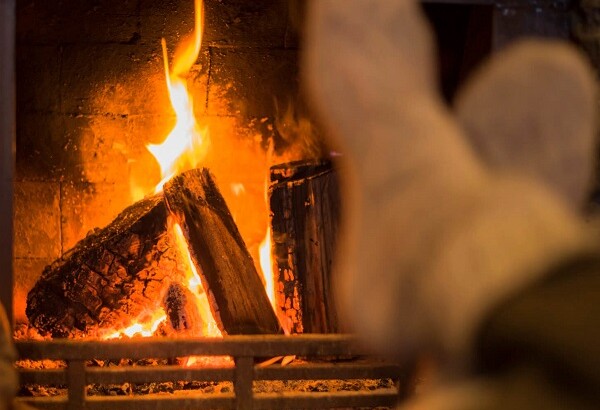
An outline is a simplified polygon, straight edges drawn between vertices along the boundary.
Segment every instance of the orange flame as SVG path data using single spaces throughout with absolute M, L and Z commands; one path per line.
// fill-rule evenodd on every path
M 173 226 L 173 230 L 179 251 L 185 257 L 187 269 L 186 270 L 186 285 L 191 292 L 195 297 L 195 304 L 199 311 L 200 315 L 203 320 L 204 325 L 203 329 L 193 329 L 198 335 L 216 337 L 221 337 L 222 334 L 218 327 L 211 311 L 209 302 L 200 277 L 192 260 L 187 243 L 180 225 L 176 222 Z
M 165 321 L 167 317 L 163 309 L 157 309 L 152 312 L 143 312 L 134 322 L 134 323 L 125 328 L 110 332 L 102 336 L 102 339 L 113 339 L 123 337 L 121 336 L 133 337 L 137 336 L 148 337 L 152 336 L 161 324 Z
M 174 127 L 161 144 L 148 144 L 147 148 L 157 161 L 161 170 L 161 181 L 155 186 L 155 193 L 162 191 L 162 187 L 170 178 L 179 173 L 198 166 L 207 154 L 210 143 L 207 130 L 201 129 L 194 115 L 193 98 L 188 89 L 186 76 L 198 58 L 202 41 L 204 12 L 202 0 L 194 0 L 195 8 L 195 25 L 193 33 L 182 41 L 175 53 L 171 69 L 169 67 L 166 39 L 161 40 L 166 80 L 170 101 L 176 116 L 176 122 Z M 202 285 L 201 279 L 192 260 L 187 243 L 180 225 L 169 220 L 169 227 L 181 257 L 186 261 L 184 286 L 188 288 L 195 299 L 193 303 L 197 309 L 201 320 L 200 328 L 188 329 L 187 335 L 220 337 L 222 336 L 211 311 L 207 293 Z M 133 324 L 125 328 L 111 333 L 103 338 L 116 338 L 125 335 L 131 337 L 135 335 L 151 336 L 167 318 L 163 308 L 159 306 L 150 313 L 144 313 L 137 318 Z M 276 303 L 270 228 L 267 228 L 266 236 L 260 247 L 260 264 L 265 280 L 266 291 L 274 310 L 282 323 L 282 316 Z M 246 187 L 240 183 L 232 183 L 231 190 L 237 196 L 245 193 Z M 200 362 L 200 358 L 188 358 L 187 365 Z M 265 199 L 267 187 L 265 183 Z
M 207 132 L 200 129 L 194 115 L 193 99 L 188 89 L 186 76 L 198 57 L 202 42 L 204 13 L 202 0 L 195 0 L 195 24 L 193 33 L 184 39 L 176 49 L 171 71 L 169 67 L 166 42 L 164 38 L 161 40 L 166 80 L 170 101 L 176 116 L 176 125 L 161 144 L 148 144 L 147 149 L 153 154 L 161 168 L 161 181 L 156 185 L 155 192 L 160 192 L 164 183 L 177 173 L 196 167 L 205 155 L 209 144 Z M 220 332 L 216 325 L 208 307 L 208 301 L 199 277 L 191 260 L 180 226 L 175 224 L 172 231 L 180 253 L 188 262 L 187 285 L 197 299 L 196 304 L 206 327 L 200 333 L 204 335 L 221 336 Z M 116 338 L 124 335 L 131 337 L 138 335 L 146 337 L 151 336 L 166 319 L 166 314 L 160 306 L 143 313 L 129 326 L 115 331 L 102 337 L 106 339 Z M 139 187 L 131 187 L 134 195 L 138 195 Z
M 200 128 L 194 115 L 193 99 L 188 89 L 186 77 L 190 69 L 197 59 L 201 48 L 204 14 L 202 0 L 195 0 L 195 25 L 194 32 L 182 41 L 175 53 L 172 69 L 169 70 L 166 41 L 162 39 L 162 45 L 166 82 L 171 103 L 176 115 L 176 124 L 164 141 L 160 144 L 148 144 L 147 148 L 157 160 L 161 169 L 161 180 L 155 188 L 155 192 L 160 192 L 164 183 L 177 173 L 196 167 L 205 156 L 209 145 L 208 133 Z
M 277 306 L 276 302 L 274 281 L 273 268 L 272 251 L 271 230 L 268 226 L 265 238 L 261 243 L 259 247 L 260 263 L 261 270 L 264 278 L 266 291 L 269 299 L 274 310 L 277 312 Z

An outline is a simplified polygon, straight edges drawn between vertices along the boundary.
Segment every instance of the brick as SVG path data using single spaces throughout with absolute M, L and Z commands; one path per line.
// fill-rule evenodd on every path
M 252 1 L 242 0 L 205 0 L 205 14 L 206 18 L 205 41 L 210 44 L 241 46 L 283 47 L 287 23 L 287 2 L 280 0 L 256 0 Z
M 59 184 L 47 182 L 19 181 L 15 183 L 14 200 L 15 211 L 14 228 L 15 235 L 14 242 L 14 252 L 15 258 L 56 258 L 61 254 L 60 235 L 60 213 Z
M 53 114 L 31 114 L 18 111 L 17 122 L 16 174 L 19 179 L 51 180 L 58 181 L 67 169 L 72 169 L 74 158 L 69 148 L 75 144 L 66 137 L 64 116 Z
M 287 6 L 285 1 L 277 0 L 204 0 L 205 16 L 204 40 L 205 45 L 268 46 L 282 47 L 284 43 L 285 32 L 287 23 Z M 194 26 L 194 6 L 193 1 L 175 0 L 156 2 L 151 0 L 141 0 L 140 8 L 142 41 L 146 42 L 150 41 L 157 42 L 162 36 L 167 39 L 168 44 L 173 44 L 192 31 Z
M 194 28 L 194 1 L 174 0 L 169 0 L 157 2 L 152 0 L 140 0 L 140 25 L 141 41 L 146 44 L 156 44 L 160 45 L 161 38 L 165 38 L 169 49 L 174 48 L 177 43 L 184 37 L 192 32 Z
M 136 154 L 128 142 L 128 117 L 114 116 L 90 116 L 67 117 L 65 121 L 66 137 L 74 142 L 69 151 L 72 157 L 73 166 L 69 173 L 65 172 L 63 178 L 69 180 L 83 180 L 89 182 L 116 182 L 127 178 L 128 172 L 128 160 Z
M 13 312 L 16 323 L 27 323 L 27 319 L 25 314 L 27 294 L 35 284 L 37 280 L 41 275 L 45 267 L 54 261 L 53 259 L 45 258 L 18 258 L 14 260 L 14 282 L 13 305 Z
M 45 1 L 30 1 L 21 1 L 17 9 L 17 34 L 18 42 L 24 42 L 32 44 L 74 44 L 105 43 L 109 42 L 122 43 L 134 42 L 139 38 L 137 0 L 131 0 L 115 1 L 109 0 L 83 1 L 79 0 Z
M 18 116 L 17 129 L 17 154 L 16 169 L 18 178 L 42 181 L 68 181 L 109 182 L 122 180 L 128 174 L 128 161 L 139 155 L 140 148 L 130 144 L 129 122 L 127 117 L 115 116 L 71 116 L 56 114 L 22 114 Z
M 67 46 L 64 51 L 62 78 L 62 108 L 64 112 L 78 114 L 142 115 L 146 114 L 167 115 L 172 113 L 166 85 L 161 51 L 160 46 L 102 45 L 104 46 Z M 189 77 L 190 87 L 198 98 L 198 108 L 203 108 L 205 101 L 209 53 L 202 53 L 197 63 L 192 69 Z
M 61 90 L 62 98 L 62 110 L 67 113 L 76 114 L 108 114 L 123 115 L 149 113 L 161 113 L 169 104 L 167 91 L 164 82 L 163 67 L 160 46 L 154 47 L 113 44 L 105 45 L 77 45 L 64 47 Z
M 126 207 L 132 203 L 129 188 L 129 181 L 125 180 L 112 183 L 100 183 L 70 182 L 62 184 L 61 188 L 62 202 L 62 213 L 61 217 L 62 231 L 62 245 L 65 252 L 71 248 L 89 232 L 95 228 L 101 228 L 109 223 Z
M 20 111 L 32 112 L 34 111 L 51 112 L 59 112 L 60 102 L 60 48 L 56 46 L 28 46 L 20 44 L 17 46 L 16 57 L 17 85 L 17 103 Z
M 298 92 L 298 54 L 296 50 L 237 49 L 220 49 L 212 48 L 211 53 L 211 76 L 209 82 L 208 111 L 209 115 L 231 115 L 249 118 L 275 117 L 277 112 L 276 105 L 285 106 L 291 101 L 296 99 Z

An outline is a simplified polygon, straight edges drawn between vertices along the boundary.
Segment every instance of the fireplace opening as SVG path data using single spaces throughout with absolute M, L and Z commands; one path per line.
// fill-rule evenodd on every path
M 68 1 L 52 5 L 21 1 L 17 10 L 18 125 L 17 178 L 15 186 L 15 283 L 14 313 L 17 324 L 54 321 L 35 313 L 27 317 L 27 296 L 45 268 L 71 257 L 81 240 L 94 241 L 96 230 L 107 227 L 128 207 L 157 190 L 172 177 L 190 168 L 207 167 L 214 176 L 223 199 L 256 272 L 273 271 L 266 242 L 272 243 L 268 197 L 270 166 L 301 159 L 313 161 L 328 158 L 328 152 L 307 112 L 298 84 L 298 26 L 292 23 L 301 14 L 297 5 L 279 1 L 246 2 L 196 1 L 167 2 L 102 2 L 86 5 Z M 74 278 L 54 283 L 45 290 L 71 287 L 74 298 L 56 315 L 73 328 L 73 332 L 35 326 L 37 330 L 63 336 L 90 328 L 89 323 L 99 323 L 119 305 L 117 310 L 135 315 L 154 316 L 130 302 L 114 301 L 119 296 L 107 296 L 115 282 L 102 274 L 94 281 L 88 281 L 87 290 L 79 289 Z M 298 320 L 299 296 L 279 299 L 278 316 L 285 321 Z M 151 291 L 153 280 L 143 278 L 145 299 L 165 300 L 165 287 L 155 295 Z M 275 285 L 268 276 L 264 281 L 271 301 L 276 304 Z M 111 256 L 104 267 L 96 267 L 96 272 L 116 268 Z M 121 285 L 121 298 L 135 295 Z M 73 302 L 85 313 L 71 315 Z M 132 260 L 119 260 L 123 268 L 136 263 Z M 81 302 L 81 293 L 96 301 Z

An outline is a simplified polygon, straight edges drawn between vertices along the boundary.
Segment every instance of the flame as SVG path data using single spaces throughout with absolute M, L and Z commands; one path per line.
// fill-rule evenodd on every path
M 262 273 L 265 283 L 265 287 L 268 297 L 275 312 L 278 310 L 276 302 L 273 268 L 272 249 L 271 230 L 268 226 L 265 238 L 261 243 L 259 247 L 260 265 Z
M 155 186 L 155 193 L 162 191 L 163 184 L 178 173 L 197 167 L 205 159 L 210 143 L 207 130 L 201 129 L 194 115 L 194 100 L 188 89 L 186 77 L 197 59 L 200 51 L 202 42 L 204 13 L 202 0 L 194 0 L 195 8 L 195 25 L 193 33 L 182 41 L 176 50 L 170 70 L 165 38 L 161 40 L 166 81 L 170 102 L 176 116 L 175 126 L 161 144 L 147 144 L 147 150 L 157 159 L 161 172 L 161 181 Z M 200 328 L 186 329 L 186 335 L 201 336 L 222 337 L 211 310 L 207 294 L 191 257 L 181 226 L 170 220 L 168 226 L 181 257 L 186 262 L 185 271 L 185 283 L 180 284 L 188 288 L 194 299 L 193 304 L 198 311 L 202 323 L 192 325 Z M 152 313 L 143 313 L 129 326 L 106 335 L 105 339 L 136 335 L 152 336 L 161 324 L 167 321 L 167 316 L 162 306 L 157 306 Z M 277 307 L 272 255 L 271 230 L 267 227 L 265 238 L 260 246 L 260 265 L 265 281 L 266 292 L 275 312 L 283 325 L 284 317 Z M 247 191 L 242 183 L 232 183 L 230 187 L 235 196 L 239 196 Z M 200 362 L 201 358 L 190 357 L 185 364 L 189 365 Z M 139 194 L 139 188 L 132 186 L 132 193 Z M 268 186 L 265 183 L 265 200 Z
M 234 194 L 234 195 L 238 196 L 246 192 L 246 190 L 244 184 L 240 183 L 232 183 L 230 186 L 232 191 Z
M 155 193 L 160 192 L 164 183 L 177 173 L 196 167 L 205 156 L 209 145 L 208 131 L 200 129 L 194 114 L 193 99 L 188 89 L 186 77 L 190 69 L 197 59 L 201 48 L 203 28 L 204 13 L 202 0 L 195 0 L 195 25 L 194 32 L 182 41 L 176 51 L 171 70 L 169 68 L 166 42 L 164 38 L 161 40 L 166 80 L 170 101 L 176 116 L 176 125 L 161 144 L 148 144 L 147 148 L 158 161 L 161 171 L 161 181 L 156 185 Z
M 200 128 L 194 114 L 193 98 L 188 89 L 186 76 L 198 57 L 202 42 L 204 13 L 202 0 L 195 0 L 195 24 L 193 33 L 184 39 L 176 49 L 171 70 L 169 70 L 167 47 L 165 39 L 161 40 L 166 81 L 171 104 L 176 116 L 176 124 L 161 144 L 148 144 L 147 148 L 158 161 L 161 171 L 161 181 L 156 185 L 155 192 L 160 192 L 164 183 L 177 173 L 196 167 L 206 154 L 209 143 L 208 133 Z M 222 336 L 210 312 L 208 300 L 199 276 L 191 259 L 180 225 L 169 223 L 180 254 L 187 261 L 186 274 L 186 285 L 196 299 L 195 304 L 203 320 L 204 329 L 192 329 L 193 333 L 205 336 Z M 138 335 L 146 337 L 153 335 L 158 328 L 168 318 L 162 307 L 156 307 L 154 311 L 142 313 L 131 325 L 103 336 L 104 340 L 125 336 L 132 337 Z M 136 197 L 140 196 L 140 187 L 132 187 L 132 194 Z
M 188 288 L 195 297 L 195 304 L 199 311 L 201 317 L 204 323 L 203 329 L 193 329 L 198 333 L 197 335 L 216 337 L 222 337 L 222 334 L 218 327 L 211 311 L 209 302 L 200 277 L 192 260 L 186 240 L 181 227 L 178 223 L 173 223 L 173 231 L 180 254 L 184 256 L 186 260 L 186 284 Z
M 222 334 L 218 327 L 211 311 L 209 302 L 200 277 L 191 258 L 184 234 L 180 225 L 169 220 L 169 226 L 179 253 L 185 262 L 185 283 L 183 283 L 191 292 L 195 299 L 193 305 L 197 308 L 199 315 L 202 319 L 201 328 L 187 329 L 186 334 L 197 336 L 222 337 Z M 149 308 L 135 319 L 131 325 L 118 330 L 114 330 L 109 333 L 102 335 L 102 339 L 111 339 L 120 338 L 124 336 L 131 337 L 137 336 L 148 337 L 153 336 L 160 325 L 166 321 L 167 316 L 163 308 L 159 306 L 153 310 Z M 187 365 L 196 363 L 195 359 L 189 357 Z
M 136 336 L 149 337 L 153 335 L 161 324 L 165 321 L 167 317 L 163 309 L 157 309 L 153 312 L 143 312 L 134 322 L 134 323 L 122 329 L 116 330 L 102 336 L 102 339 L 113 339 L 120 338 L 123 336 L 132 337 Z

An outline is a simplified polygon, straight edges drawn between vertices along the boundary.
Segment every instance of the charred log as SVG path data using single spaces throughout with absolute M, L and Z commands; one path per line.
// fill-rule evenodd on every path
M 192 259 L 197 268 L 208 296 L 215 320 L 220 329 L 228 334 L 250 334 L 279 333 L 281 329 L 256 268 L 223 198 L 213 178 L 207 169 L 196 169 L 180 174 L 164 186 L 164 194 L 169 210 L 180 224 L 189 245 Z
M 157 297 L 178 271 L 178 258 L 167 230 L 167 212 L 162 196 L 156 196 L 140 201 L 124 210 L 113 222 L 103 229 L 95 231 L 82 240 L 71 250 L 45 269 L 41 277 L 28 295 L 26 313 L 30 323 L 40 331 L 56 337 L 65 337 L 78 332 L 88 333 L 93 329 L 113 328 L 124 325 L 147 309 L 161 302 Z
M 271 185 L 269 190 L 273 237 L 273 250 L 277 267 L 276 277 L 280 291 L 278 305 L 287 318 L 288 325 L 292 333 L 333 333 L 339 331 L 339 327 L 331 281 L 331 270 L 339 222 L 340 194 L 337 174 L 329 161 L 301 161 L 278 165 L 271 168 Z
M 197 329 L 204 329 L 203 321 L 195 305 L 192 301 L 194 297 L 188 289 L 178 283 L 173 283 L 168 287 L 163 303 L 167 316 L 167 321 L 171 330 L 179 334 L 184 333 L 188 333 Z

